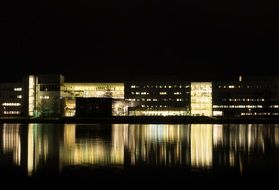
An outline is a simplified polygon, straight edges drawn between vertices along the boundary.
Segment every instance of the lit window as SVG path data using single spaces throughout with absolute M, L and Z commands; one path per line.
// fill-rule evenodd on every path
M 14 91 L 22 91 L 22 88 L 14 88 Z
M 20 114 L 20 111 L 4 111 L 4 114 L 7 115 L 16 115 Z
M 1 106 L 21 106 L 21 103 L 12 103 L 6 102 L 1 104 L 3 105 Z
M 40 96 L 40 99 L 49 99 L 51 97 L 47 96 Z
M 221 111 L 213 111 L 213 116 L 223 116 L 223 112 Z
M 17 95 L 18 100 L 19 99 L 22 99 L 22 95 Z

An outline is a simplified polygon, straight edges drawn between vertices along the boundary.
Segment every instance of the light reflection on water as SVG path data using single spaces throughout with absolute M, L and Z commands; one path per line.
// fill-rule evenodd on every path
M 62 172 L 66 169 L 78 167 L 93 168 L 114 168 L 122 170 L 135 167 L 144 168 L 181 168 L 187 170 L 200 170 L 237 169 L 241 175 L 250 168 L 267 165 L 266 160 L 272 163 L 272 169 L 279 169 L 277 162 L 279 147 L 279 125 L 243 124 L 233 124 L 227 125 L 213 124 L 172 125 L 160 124 L 156 125 L 152 124 L 114 124 L 110 125 L 94 124 L 90 125 L 72 124 L 58 125 L 60 124 L 4 124 L 0 126 L 1 133 L 0 166 L 8 166 L 17 167 L 24 171 L 27 176 L 38 175 L 46 171 Z

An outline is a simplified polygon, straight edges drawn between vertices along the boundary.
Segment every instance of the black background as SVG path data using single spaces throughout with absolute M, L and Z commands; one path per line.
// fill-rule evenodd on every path
M 1 66 L 0 81 L 7 81 L 19 80 L 24 74 L 31 73 L 37 74 L 46 73 L 54 74 L 59 73 L 64 74 L 67 81 L 118 81 L 136 79 L 164 79 L 203 80 L 233 79 L 240 75 L 278 75 L 277 63 L 278 59 L 278 25 L 279 10 L 278 1 L 208 0 L 204 1 L 200 0 L 48 0 L 10 0 L 1 2 L 0 62 Z

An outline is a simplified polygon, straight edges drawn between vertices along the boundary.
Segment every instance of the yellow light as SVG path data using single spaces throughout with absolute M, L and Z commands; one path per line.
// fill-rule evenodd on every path
M 63 92 L 64 90 L 64 96 L 67 97 L 97 97 L 95 98 L 104 97 L 108 97 L 118 99 L 124 99 L 124 83 L 64 83 Z
M 20 124 L 3 124 L 3 145 L 2 143 L 4 153 L 8 153 L 12 152 L 13 154 L 13 163 L 19 166 L 21 165 L 21 147 L 20 128 Z
M 35 76 L 31 75 L 29 76 L 28 91 L 28 115 L 30 116 L 34 116 L 35 102 Z
M 192 82 L 191 85 L 191 114 L 194 116 L 212 116 L 212 83 L 210 82 Z
M 194 167 L 201 168 L 205 168 L 212 167 L 213 153 L 213 130 L 212 125 L 204 125 L 192 124 L 191 127 L 191 166 Z
M 33 174 L 34 166 L 34 139 L 33 130 L 34 124 L 29 124 L 28 127 L 28 147 L 27 164 L 28 176 L 31 176 Z

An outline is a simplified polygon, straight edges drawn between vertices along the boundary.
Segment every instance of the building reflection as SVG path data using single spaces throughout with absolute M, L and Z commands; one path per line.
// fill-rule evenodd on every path
M 279 146 L 279 125 L 247 124 L 194 124 L 190 125 L 142 124 L 112 124 L 107 125 L 99 124 L 90 125 L 70 124 L 61 125 L 47 124 L 29 124 L 25 127 L 20 124 L 4 124 L 0 126 L 1 133 L 0 148 L 0 166 L 7 164 L 23 168 L 26 174 L 31 175 L 40 175 L 46 173 L 60 172 L 78 166 L 91 168 L 100 167 L 104 168 L 111 167 L 115 168 L 138 167 L 156 167 L 169 168 L 174 167 L 200 169 L 205 169 L 232 168 L 238 170 L 241 174 L 250 167 L 264 163 L 266 157 L 273 155 L 275 159 L 279 156 L 274 154 L 278 152 Z
M 59 127 L 46 124 L 29 124 L 28 127 L 27 153 L 27 171 L 28 175 L 33 175 L 39 173 L 43 173 L 56 172 L 58 165 L 59 150 L 57 146 L 59 143 L 59 133 L 60 129 Z
M 21 145 L 20 128 L 20 124 L 3 124 L 3 128 L 2 131 L 3 135 L 2 140 L 2 146 L 3 154 L 12 154 L 13 163 L 18 166 L 22 165 L 21 164 Z
M 125 144 L 128 151 L 128 161 L 132 165 L 141 165 L 141 164 L 157 166 L 179 166 L 183 165 L 185 166 L 190 163 L 190 156 L 188 150 L 190 145 L 189 139 L 189 135 L 190 125 L 130 125 L 128 133 L 128 140 Z
M 264 160 L 257 159 L 253 160 L 251 155 L 264 156 L 267 149 L 279 149 L 278 139 L 279 131 L 278 125 L 256 124 L 228 124 L 226 125 L 214 125 L 213 131 L 213 139 L 215 152 L 214 159 L 215 163 L 215 167 L 228 167 L 226 166 L 237 168 L 241 173 L 245 172 L 243 170 L 253 164 L 257 163 L 264 162 Z
M 111 130 L 111 142 L 102 136 L 100 135 L 95 135 L 77 136 L 78 128 L 87 129 L 87 133 L 94 133 L 98 132 L 98 129 L 93 129 L 96 127 L 101 127 L 99 126 L 86 126 L 71 124 L 65 124 L 64 129 L 64 142 L 61 147 L 60 164 L 63 166 L 61 167 L 78 165 L 87 166 L 123 166 L 124 162 L 124 131 L 127 125 L 113 125 L 105 130 Z
M 213 128 L 211 124 L 207 125 L 203 124 L 202 125 L 198 124 L 192 124 L 191 127 L 191 166 L 194 168 L 205 168 L 212 167 L 213 153 L 213 144 L 212 146 L 213 140 Z

